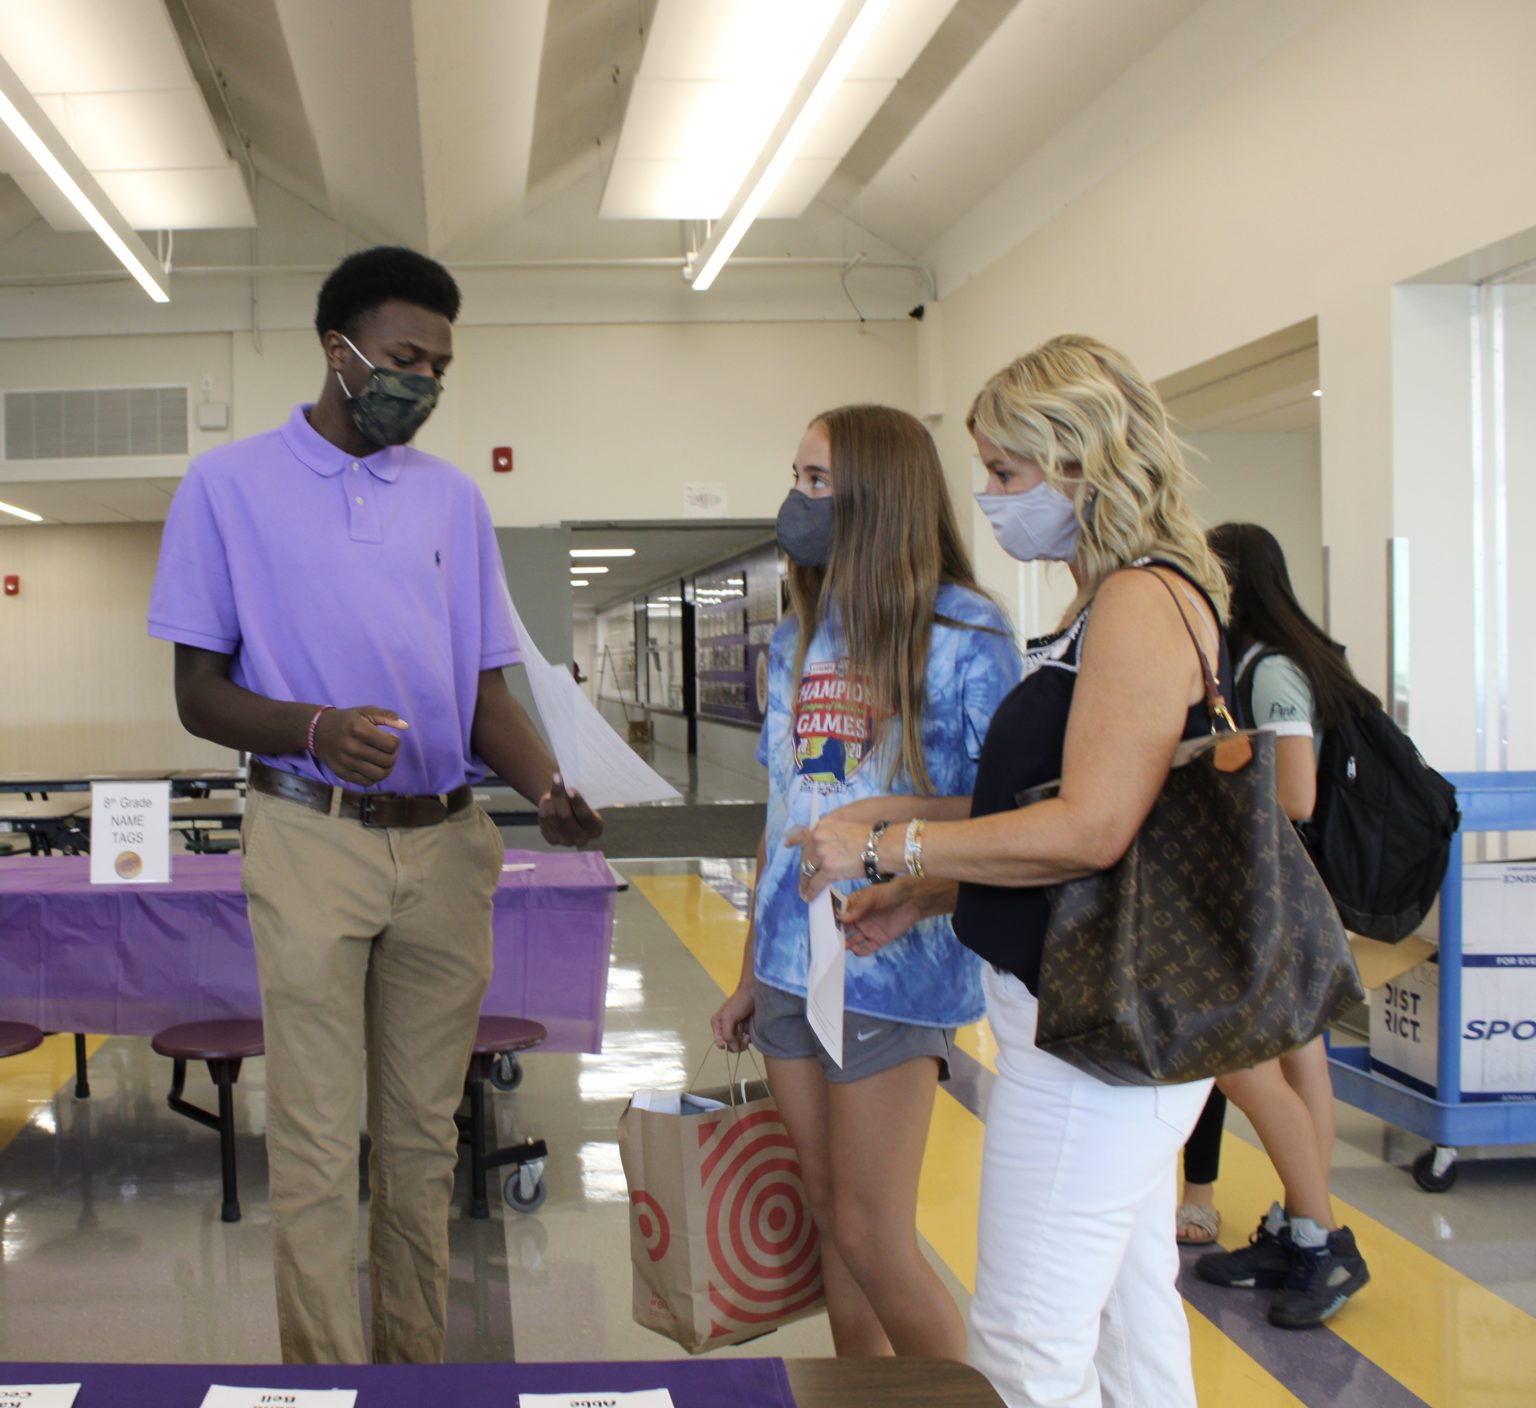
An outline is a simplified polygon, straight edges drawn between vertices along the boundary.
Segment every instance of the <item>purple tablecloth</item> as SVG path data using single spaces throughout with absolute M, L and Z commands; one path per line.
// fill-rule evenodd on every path
M 239 878 L 239 855 L 177 855 L 173 857 L 172 881 L 164 885 L 90 885 L 87 857 L 22 857 L 0 860 L 0 1019 L 29 1022 L 46 1030 L 146 1036 L 175 1023 L 260 1014 L 255 958 Z M 533 871 L 504 871 L 495 898 L 493 924 L 494 968 L 484 1012 L 537 1019 L 550 1031 L 544 1050 L 600 1052 L 614 908 L 615 880 L 601 854 L 512 852 L 508 863 L 534 862 Z
M 264 1388 L 357 1388 L 357 1408 L 421 1408 L 425 1405 L 515 1405 L 517 1393 L 617 1392 L 666 1387 L 678 1408 L 796 1408 L 782 1359 L 715 1359 L 592 1364 L 492 1364 L 429 1366 L 281 1366 L 0 1364 L 0 1383 L 82 1383 L 74 1408 L 198 1408 L 210 1384 Z

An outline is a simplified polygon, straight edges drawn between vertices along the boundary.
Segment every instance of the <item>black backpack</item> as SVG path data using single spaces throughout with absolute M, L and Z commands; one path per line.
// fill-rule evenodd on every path
M 1348 930 L 1386 942 L 1396 942 L 1414 933 L 1439 893 L 1460 819 L 1453 786 L 1425 762 L 1410 739 L 1382 709 L 1376 707 L 1324 731 L 1319 753 L 1316 806 L 1312 820 L 1297 826 Z M 1236 690 L 1240 721 L 1251 728 L 1254 673 L 1261 661 L 1283 652 L 1264 649 L 1244 669 Z

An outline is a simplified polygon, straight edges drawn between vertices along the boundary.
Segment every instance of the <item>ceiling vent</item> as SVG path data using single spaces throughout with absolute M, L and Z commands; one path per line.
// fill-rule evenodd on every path
M 184 455 L 188 452 L 188 386 L 174 386 L 5 392 L 4 397 L 4 460 L 9 461 L 69 460 Z

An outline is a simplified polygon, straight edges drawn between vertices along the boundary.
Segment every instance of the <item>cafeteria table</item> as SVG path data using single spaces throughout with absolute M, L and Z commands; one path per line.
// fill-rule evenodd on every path
M 0 858 L 0 1020 L 26 1021 L 49 1031 L 145 1036 L 179 1023 L 258 1015 L 260 1009 L 255 960 L 239 877 L 240 856 L 173 853 L 169 884 L 90 885 L 88 856 Z M 510 851 L 495 895 L 492 919 L 494 970 L 483 1008 L 487 1015 L 530 1017 L 547 1027 L 546 1052 L 600 1052 L 617 878 L 599 851 L 541 853 Z
M 796 1360 L 706 1357 L 618 1363 L 294 1366 L 142 1365 L 0 1363 L 0 1383 L 81 1383 L 74 1408 L 198 1408 L 210 1384 L 271 1389 L 355 1388 L 357 1408 L 418 1408 L 425 1404 L 516 1406 L 518 1393 L 582 1394 L 599 1403 L 603 1394 L 667 1388 L 675 1408 L 914 1408 L 1002 1408 L 1002 1401 L 976 1369 L 950 1361 L 909 1358 Z

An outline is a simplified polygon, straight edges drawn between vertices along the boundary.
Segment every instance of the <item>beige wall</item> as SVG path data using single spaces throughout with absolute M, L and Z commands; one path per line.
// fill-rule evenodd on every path
M 805 424 L 818 410 L 866 399 L 911 408 L 916 396 L 915 323 L 828 323 L 458 327 L 445 396 L 416 443 L 471 472 L 486 494 L 494 520 L 501 527 L 590 519 L 678 519 L 684 517 L 683 488 L 688 483 L 725 483 L 728 518 L 772 518 L 788 487 L 788 469 Z M 283 419 L 297 399 L 314 399 L 323 369 L 312 332 L 266 333 L 259 355 L 246 337 L 234 339 L 234 431 L 250 435 Z M 513 473 L 490 472 L 491 449 L 509 445 L 515 450 Z
M 1193 499 L 1196 510 L 1210 526 L 1227 520 L 1259 523 L 1275 534 L 1285 552 L 1288 568 L 1301 605 L 1321 624 L 1324 615 L 1319 436 L 1314 433 L 1207 433 L 1183 437 L 1194 452 L 1188 462 L 1199 483 Z
M 186 734 L 176 718 L 172 678 L 172 646 L 146 636 L 145 613 L 161 538 L 159 525 L 0 528 L 0 571 L 21 576 L 21 595 L 0 600 L 0 656 L 4 704 L 0 717 L 0 771 L 60 771 L 68 774 L 123 769 L 233 766 L 234 754 Z
M 978 385 L 1010 358 L 1057 331 L 1086 330 L 1124 348 L 1151 378 L 1159 378 L 1316 315 L 1319 320 L 1322 400 L 1322 537 L 1331 548 L 1333 623 L 1369 684 L 1381 686 L 1385 668 L 1385 544 L 1394 524 L 1391 292 L 1394 283 L 1536 225 L 1536 184 L 1529 175 L 1536 97 L 1529 70 L 1536 44 L 1536 6 L 1525 0 L 1483 0 L 1451 6 L 1438 0 L 1343 0 L 1174 129 L 1068 205 L 983 273 L 944 295 L 943 449 L 958 492 L 968 477 L 963 415 Z M 1441 687 L 1431 674 L 1414 688 Z M 1011 597 L 1012 579 L 993 583 Z

